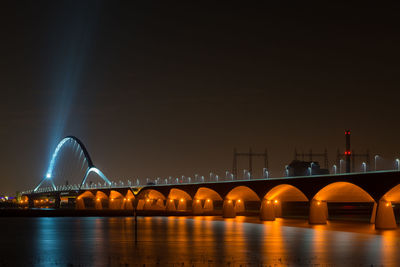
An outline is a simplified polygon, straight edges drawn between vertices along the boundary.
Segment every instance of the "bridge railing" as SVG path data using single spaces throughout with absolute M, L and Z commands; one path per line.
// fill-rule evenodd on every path
M 238 178 L 230 179 L 219 179 L 217 178 L 212 180 L 210 179 L 205 180 L 203 176 L 196 179 L 162 179 L 157 179 L 152 182 L 144 184 L 138 183 L 138 182 L 134 184 L 130 181 L 125 183 L 121 181 L 115 182 L 113 180 L 109 186 L 107 183 L 86 183 L 81 186 L 77 184 L 69 185 L 60 185 L 55 187 L 55 190 L 52 186 L 38 188 L 36 191 L 32 190 L 28 190 L 21 192 L 23 195 L 35 193 L 49 193 L 53 192 L 74 191 L 82 190 L 105 189 L 115 188 L 130 187 L 142 187 L 148 185 L 169 186 L 173 185 L 190 184 L 217 183 L 238 182 L 242 181 L 257 180 L 267 180 L 288 179 L 309 178 L 318 176 L 325 177 L 323 176 L 330 177 L 335 176 L 340 177 L 357 174 L 365 174 L 372 173 L 387 172 L 400 171 L 400 170 L 384 170 L 380 171 L 358 172 L 332 174 L 320 175 L 298 176 L 281 177 L 273 178 L 264 178 L 266 177 L 258 178 L 249 177 L 246 179 L 236 179 Z

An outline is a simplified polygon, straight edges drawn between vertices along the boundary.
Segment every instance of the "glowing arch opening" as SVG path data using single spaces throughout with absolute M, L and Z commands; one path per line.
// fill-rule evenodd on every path
M 330 202 L 375 202 L 373 198 L 363 189 L 357 185 L 347 182 L 335 182 L 328 185 L 323 188 L 315 195 L 313 199 Z
M 269 191 L 268 192 L 264 197 L 264 199 L 271 200 L 276 200 L 285 201 L 292 202 L 290 201 L 297 202 L 309 201 L 307 197 L 297 188 L 291 185 L 287 184 L 283 184 L 276 186 Z
M 173 188 L 172 190 L 171 188 L 169 195 L 168 194 L 168 199 L 177 199 L 192 200 L 191 196 L 186 192 L 180 189 Z
M 162 193 L 156 190 L 152 189 L 145 189 L 141 191 L 140 191 L 138 195 L 137 196 L 138 199 L 160 199 L 165 200 L 166 198 Z
M 395 202 L 400 202 L 400 184 L 398 185 L 397 185 L 392 188 L 386 193 L 384 195 L 381 199 L 386 201 Z
M 242 199 L 240 200 L 251 201 L 260 201 L 260 199 L 256 193 L 253 190 L 246 186 L 239 186 L 234 188 L 226 195 L 226 199 L 237 200 Z
M 215 191 L 211 189 L 204 187 L 200 187 L 197 191 L 194 197 L 196 199 L 203 200 L 210 199 L 216 201 L 221 201 L 223 200 L 221 196 Z

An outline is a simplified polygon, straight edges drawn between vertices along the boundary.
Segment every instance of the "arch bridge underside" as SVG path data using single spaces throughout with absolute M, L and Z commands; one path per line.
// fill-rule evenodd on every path
M 162 185 L 151 185 L 140 188 L 101 189 L 81 190 L 76 198 L 76 209 L 92 208 L 101 209 L 105 208 L 114 209 L 121 209 L 154 210 L 166 212 L 191 212 L 198 215 L 203 214 L 220 214 L 227 219 L 243 214 L 257 214 L 261 220 L 272 221 L 282 216 L 289 203 L 304 203 L 308 211 L 308 219 L 310 224 L 323 224 L 327 222 L 329 213 L 329 206 L 335 203 L 363 203 L 371 206 L 370 217 L 370 222 L 383 229 L 396 228 L 396 221 L 393 210 L 393 203 L 400 203 L 400 172 L 381 172 L 343 175 L 339 176 L 320 176 L 274 179 L 267 179 L 213 183 Z M 86 157 L 89 165 L 81 184 L 81 188 L 90 173 L 95 173 L 109 185 L 112 184 L 103 173 L 94 166 L 89 154 L 81 141 L 75 137 L 70 136 L 63 139 L 57 146 L 54 152 L 45 177 L 34 191 L 39 198 L 40 194 L 36 191 L 46 179 L 51 179 L 54 166 L 58 153 L 67 141 L 76 142 Z
M 340 180 L 327 177 L 319 177 L 292 179 L 260 180 L 244 181 L 228 183 L 189 184 L 165 186 L 145 186 L 136 194 L 138 210 L 189 211 L 195 214 L 205 214 L 212 211 L 218 211 L 226 218 L 234 217 L 238 214 L 253 214 L 256 209 L 261 220 L 273 220 L 283 216 L 287 203 L 303 203 L 307 204 L 309 224 L 323 224 L 327 222 L 329 213 L 328 204 L 341 203 L 353 203 L 369 205 L 370 209 L 370 222 L 383 229 L 396 228 L 396 222 L 392 205 L 400 201 L 399 173 L 387 173 L 379 177 L 375 175 L 375 180 L 357 176 L 350 176 Z M 386 179 L 386 183 L 381 183 L 382 179 Z

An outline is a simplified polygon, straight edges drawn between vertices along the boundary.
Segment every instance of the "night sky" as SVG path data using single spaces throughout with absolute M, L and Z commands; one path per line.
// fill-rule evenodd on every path
M 232 153 L 234 146 L 240 151 L 251 149 L 260 152 L 268 148 L 271 175 L 282 176 L 284 166 L 292 160 L 295 146 L 299 151 L 313 149 L 316 153 L 328 148 L 330 164 L 334 164 L 337 148 L 344 149 L 344 128 L 352 129 L 352 146 L 358 153 L 370 148 L 371 154 L 381 154 L 388 167 L 394 158 L 400 156 L 400 114 L 399 110 L 400 56 L 399 6 L 349 6 L 345 5 L 319 6 L 265 5 L 204 2 L 195 3 L 169 1 L 163 4 L 147 1 L 136 3 L 125 1 L 2 1 L 0 5 L 0 160 L 1 166 L 0 193 L 14 194 L 18 190 L 33 189 L 45 174 L 51 154 L 58 142 L 66 135 L 75 135 L 84 142 L 96 165 L 113 180 L 153 177 L 207 175 L 211 171 L 224 177 L 224 171 L 232 168 Z M 262 160 L 253 163 L 259 174 L 262 167 Z M 240 169 L 248 167 L 244 158 L 239 165 Z

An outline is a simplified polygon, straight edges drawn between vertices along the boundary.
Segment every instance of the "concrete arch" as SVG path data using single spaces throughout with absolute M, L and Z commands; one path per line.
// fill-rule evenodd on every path
M 90 191 L 85 191 L 85 192 L 78 196 L 77 198 L 89 198 L 94 199 L 95 197 L 95 195 Z
M 167 207 L 166 207 L 168 211 L 175 211 L 173 210 L 182 211 L 186 211 L 187 209 L 187 203 L 188 201 L 192 201 L 192 197 L 186 192 L 180 189 L 174 188 L 172 188 L 169 193 L 167 203 Z
M 214 201 L 221 201 L 223 200 L 221 196 L 215 190 L 205 187 L 199 187 L 194 197 L 194 200 L 192 205 L 192 209 L 194 214 L 201 214 L 204 212 L 209 212 L 214 210 Z
M 123 204 L 123 209 L 129 210 L 133 210 L 133 205 L 135 198 L 135 197 L 131 190 L 128 190 L 125 196 Z
M 371 224 L 375 222 L 376 209 L 376 205 L 375 201 L 370 194 L 360 187 L 352 183 L 346 182 L 334 182 L 325 186 L 317 192 L 313 198 L 310 202 L 309 219 L 310 224 L 326 224 L 328 217 L 328 208 L 327 203 L 330 202 L 342 203 L 345 202 L 370 202 L 374 203 L 374 205 L 370 220 Z
M 120 192 L 113 190 L 111 190 L 109 196 L 109 208 L 111 209 L 118 210 L 123 208 L 124 202 L 124 197 Z
M 156 190 L 152 189 L 147 189 L 140 191 L 136 198 L 138 199 L 136 209 L 139 210 L 161 210 L 165 209 L 164 205 L 165 195 L 160 192 Z
M 82 210 L 86 208 L 84 199 L 90 199 L 94 200 L 95 199 L 95 195 L 90 191 L 85 191 L 76 198 L 76 200 L 75 205 L 76 209 Z
M 263 198 L 260 209 L 260 219 L 266 221 L 272 221 L 276 218 L 282 217 L 282 202 L 308 202 L 308 198 L 306 197 L 304 193 L 294 186 L 287 184 L 281 184 L 274 187 L 267 192 Z
M 246 201 L 260 201 L 260 199 L 256 193 L 253 190 L 246 186 L 236 186 L 238 187 L 234 187 L 231 191 L 230 190 L 226 196 L 226 199 L 233 200 L 238 200 L 240 199 Z
M 394 202 L 400 202 L 400 183 L 392 188 L 383 195 L 379 201 L 376 210 L 376 216 L 375 227 L 378 229 L 393 229 L 397 228 L 397 223 L 392 204 Z M 376 207 L 375 203 L 374 208 Z
M 283 184 L 275 186 L 271 189 L 265 194 L 264 199 L 269 200 L 290 201 L 296 202 L 297 201 L 309 201 L 309 200 L 302 191 L 295 187 L 295 186 L 287 184 Z
M 104 204 L 108 204 L 108 197 L 105 193 L 101 191 L 97 191 L 95 197 L 96 198 L 95 207 L 97 209 L 103 209 Z
M 375 201 L 370 194 L 360 187 L 352 183 L 346 182 L 334 182 L 327 185 L 318 191 L 313 198 L 313 199 L 321 201 L 334 202 L 375 202 Z
M 235 217 L 237 212 L 244 212 L 246 208 L 245 203 L 247 201 L 260 201 L 259 197 L 253 190 L 246 186 L 238 186 L 229 191 L 225 198 L 225 200 L 223 206 L 223 216 L 228 218 L 231 217 Z
M 381 199 L 386 201 L 393 202 L 400 202 L 400 183 L 392 188 L 387 192 L 385 193 Z
M 166 199 L 165 195 L 160 192 L 160 191 L 153 189 L 143 189 L 145 190 L 141 190 L 137 195 L 137 198 L 140 199 L 161 199 L 165 200 Z
M 180 189 L 174 188 L 172 188 L 169 193 L 168 198 L 169 199 L 177 199 L 192 200 L 192 197 L 186 192 Z
M 194 199 L 207 200 L 205 199 L 216 200 L 222 201 L 223 200 L 219 193 L 218 194 L 215 190 L 205 187 L 200 187 L 197 191 L 194 197 Z

